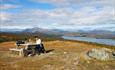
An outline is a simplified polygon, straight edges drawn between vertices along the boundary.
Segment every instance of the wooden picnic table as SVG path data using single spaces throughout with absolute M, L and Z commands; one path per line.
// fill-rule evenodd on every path
M 29 47 L 27 46 L 35 46 L 39 44 L 33 43 L 27 43 L 25 44 L 20 44 L 20 46 L 25 46 L 24 48 L 17 48 L 19 47 L 15 48 L 11 48 L 9 49 L 12 53 L 17 52 L 18 52 L 18 55 L 22 56 L 23 54 L 23 49 L 25 48 L 25 49 Z

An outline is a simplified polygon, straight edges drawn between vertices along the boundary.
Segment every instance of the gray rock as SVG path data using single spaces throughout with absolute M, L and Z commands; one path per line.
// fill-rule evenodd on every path
M 108 49 L 102 48 L 100 49 L 93 49 L 87 52 L 87 54 L 90 58 L 94 58 L 100 60 L 110 60 L 114 58 L 114 56 L 112 54 L 111 50 L 108 51 Z

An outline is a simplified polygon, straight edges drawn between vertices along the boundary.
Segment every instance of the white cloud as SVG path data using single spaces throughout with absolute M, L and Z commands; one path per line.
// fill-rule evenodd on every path
M 108 1 L 110 0 L 88 0 L 88 2 L 85 0 L 34 0 L 41 3 L 50 3 L 54 5 L 59 6 L 54 9 L 48 10 L 32 9 L 28 9 L 22 10 L 22 12 L 17 13 L 13 14 L 5 13 L 6 14 L 2 13 L 1 14 L 0 18 L 1 16 L 2 25 L 3 27 L 8 26 L 6 27 L 12 26 L 16 27 L 17 26 L 22 27 L 22 26 L 26 27 L 30 27 L 37 26 L 45 28 L 54 28 L 69 29 L 67 28 L 74 29 L 83 29 L 87 28 L 96 29 L 100 28 L 101 30 L 104 27 L 108 29 L 109 31 L 111 27 L 113 31 L 114 29 L 115 31 L 115 13 L 114 0 Z M 97 8 L 97 5 L 102 6 Z M 64 5 L 63 6 L 63 7 L 60 6 Z M 79 6 L 81 7 L 76 7 Z M 101 26 L 103 27 L 98 27 Z M 74 8 L 73 6 L 74 4 Z M 11 8 L 10 6 L 9 8 Z M 6 7 L 7 9 L 7 6 Z
M 32 0 L 30 1 L 41 3 L 49 3 L 60 7 L 65 6 L 63 7 L 68 6 L 81 5 L 89 6 L 100 5 L 114 6 L 115 6 L 115 0 Z
M 0 12 L 0 21 L 5 21 L 10 20 L 11 15 L 8 13 L 4 12 Z
M 58 21 L 54 23 L 58 23 L 56 24 L 61 26 L 60 27 L 66 26 L 71 27 L 82 26 L 86 25 L 84 26 L 103 24 L 112 24 L 114 23 L 115 25 L 115 0 L 90 0 L 86 1 L 88 0 L 31 0 L 39 3 L 49 3 L 54 5 L 58 7 L 57 8 L 48 14 L 52 17 L 48 17 L 51 18 L 53 18 L 53 20 L 57 20 Z M 71 7 L 71 11 L 70 9 Z
M 2 21 L 4 20 L 3 24 L 1 25 L 7 26 L 5 25 L 10 26 L 17 26 L 15 25 L 22 26 L 31 27 L 36 26 L 48 28 L 75 28 L 79 26 L 81 27 L 88 26 L 101 25 L 105 24 L 106 25 L 110 24 L 110 26 L 115 23 L 114 21 L 115 21 L 114 11 L 111 7 L 105 8 L 100 9 L 102 10 L 96 11 L 95 9 L 91 10 L 89 10 L 93 8 L 91 7 L 92 8 L 88 7 L 84 7 L 79 10 L 74 11 L 70 11 L 70 7 L 69 9 L 65 8 L 67 9 L 60 8 L 46 11 L 44 10 L 33 9 L 27 10 L 23 10 L 22 12 L 15 14 L 2 13 Z M 8 22 L 4 21 L 7 20 L 8 20 Z M 115 27 L 114 25 L 113 27 Z
M 11 4 L 0 4 L 0 9 L 2 10 L 13 9 L 21 7 L 22 6 Z
M 83 7 L 81 10 L 77 11 L 75 11 L 72 15 L 73 19 L 72 17 L 72 20 L 70 20 L 70 23 L 72 23 L 84 25 L 96 24 L 100 24 L 100 23 L 109 21 L 110 20 L 114 20 L 115 21 L 114 17 L 115 19 L 115 12 L 114 14 L 115 10 L 114 9 L 110 7 L 106 8 L 105 7 L 100 10 L 95 10 L 95 7 L 92 11 L 92 7 L 90 8 L 91 7 L 85 8 L 87 7 Z

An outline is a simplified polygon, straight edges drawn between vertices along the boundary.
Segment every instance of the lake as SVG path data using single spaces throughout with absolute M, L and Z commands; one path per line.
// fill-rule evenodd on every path
M 84 41 L 88 42 L 92 42 L 102 44 L 115 46 L 115 40 L 111 39 L 100 39 L 87 37 L 74 37 L 66 36 L 62 36 L 63 39 L 72 40 Z

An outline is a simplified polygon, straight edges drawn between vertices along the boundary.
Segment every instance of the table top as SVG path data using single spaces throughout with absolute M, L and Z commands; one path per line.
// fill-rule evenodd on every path
M 8 50 L 10 50 L 14 51 L 12 50 L 16 51 L 20 51 L 24 49 L 20 48 L 22 49 L 12 48 Z
M 32 45 L 39 45 L 35 43 L 27 43 L 25 44 L 19 44 L 23 46 Z

